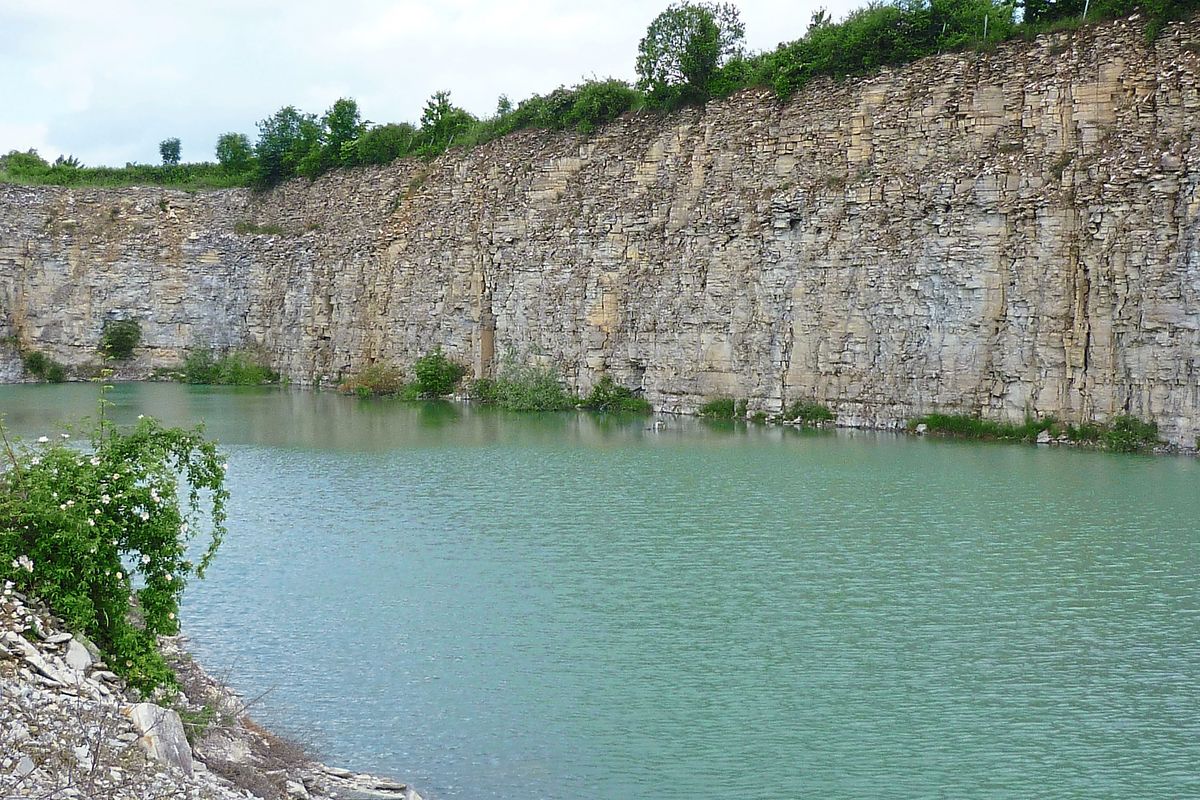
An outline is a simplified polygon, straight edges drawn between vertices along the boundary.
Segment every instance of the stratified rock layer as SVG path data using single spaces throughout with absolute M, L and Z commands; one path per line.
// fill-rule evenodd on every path
M 833 407 L 842 424 L 891 425 L 930 411 L 976 412 L 1005 420 L 1052 413 L 1071 422 L 1129 413 L 1156 421 L 1169 441 L 1191 446 L 1200 432 L 1200 23 L 1173 23 L 1151 44 L 1135 19 L 1003 46 L 992 53 L 950 54 L 858 81 L 814 83 L 785 105 L 760 90 L 671 116 L 633 115 L 588 137 L 528 131 L 427 164 L 411 161 L 293 182 L 261 196 L 238 190 L 193 195 L 156 189 L 84 190 L 0 186 L 0 302 L 8 335 L 70 364 L 91 361 L 106 318 L 141 320 L 145 341 L 137 367 L 170 364 L 196 346 L 259 348 L 283 374 L 301 383 L 329 381 L 377 360 L 406 365 L 437 344 L 484 376 L 506 356 L 555 364 L 583 391 L 605 371 L 667 411 L 686 411 L 717 395 L 748 397 L 753 411 L 813 397 Z M 18 374 L 11 350 L 0 362 L 0 380 Z

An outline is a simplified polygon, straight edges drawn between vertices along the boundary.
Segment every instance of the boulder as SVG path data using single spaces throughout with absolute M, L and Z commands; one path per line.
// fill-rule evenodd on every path
M 159 762 L 177 767 L 186 775 L 190 776 L 193 772 L 192 751 L 186 738 L 182 722 L 177 712 L 151 703 L 139 703 L 122 710 L 129 718 L 140 735 L 139 744 L 150 758 Z
M 78 672 L 84 672 L 92 665 L 93 660 L 91 655 L 84 645 L 72 638 L 67 644 L 67 648 L 63 658 L 67 666 Z

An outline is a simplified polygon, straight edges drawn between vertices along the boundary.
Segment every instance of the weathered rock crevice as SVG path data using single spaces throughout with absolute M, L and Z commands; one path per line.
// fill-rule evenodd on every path
M 104 321 L 115 313 L 140 320 L 144 333 L 139 368 L 175 363 L 194 347 L 252 347 L 268 354 L 275 368 L 298 383 L 327 383 L 374 360 L 407 365 L 437 345 L 485 376 L 508 356 L 554 364 L 583 391 L 605 371 L 668 411 L 688 411 L 717 394 L 751 398 L 751 408 L 772 411 L 795 399 L 818 399 L 834 408 L 842 424 L 891 425 L 930 411 L 976 412 L 1012 421 L 1034 412 L 1073 421 L 1130 413 L 1156 421 L 1172 443 L 1192 445 L 1200 432 L 1200 23 L 1171 24 L 1151 45 L 1136 18 L 1002 46 L 992 53 L 946 54 L 853 82 L 817 81 L 785 105 L 759 90 L 670 116 L 632 115 L 589 136 L 528 131 L 429 163 L 407 162 L 293 182 L 263 195 L 237 190 L 192 195 L 159 189 L 77 190 L 0 186 L 0 332 L 72 365 L 92 361 Z M 239 222 L 281 228 L 282 235 L 237 233 Z M 0 381 L 14 378 L 11 355 L 0 358 Z

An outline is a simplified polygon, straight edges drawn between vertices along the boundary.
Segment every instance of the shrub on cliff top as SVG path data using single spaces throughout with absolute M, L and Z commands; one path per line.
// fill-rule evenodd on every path
M 172 674 L 156 648 L 156 635 L 177 633 L 180 596 L 189 576 L 202 577 L 225 532 L 224 458 L 199 430 L 168 429 L 147 417 L 125 432 L 105 420 L 103 399 L 100 420 L 84 450 L 72 446 L 67 434 L 42 436 L 29 447 L 12 443 L 1 426 L 5 469 L 0 475 L 0 579 L 9 580 L 42 600 L 74 630 L 84 633 L 102 649 L 111 668 L 145 693 L 172 681 Z M 188 559 L 186 544 L 208 519 L 208 545 L 195 564 Z M 136 598 L 138 623 L 132 620 L 131 596 Z

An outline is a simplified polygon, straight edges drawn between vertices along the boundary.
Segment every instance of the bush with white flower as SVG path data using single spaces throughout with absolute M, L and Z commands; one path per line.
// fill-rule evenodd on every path
M 0 576 L 41 599 L 73 629 L 87 635 L 100 647 L 112 669 L 144 692 L 173 683 L 173 675 L 156 648 L 157 635 L 177 633 L 179 602 L 188 576 L 202 576 L 223 538 L 225 517 L 224 458 L 199 431 L 165 427 L 151 418 L 142 418 L 132 430 L 122 431 L 101 415 L 88 451 L 69 446 L 67 438 L 41 436 L 27 448 L 12 443 L 2 427 L 5 465 L 0 473 Z M 206 518 L 209 542 L 195 564 L 188 559 L 187 544 Z

